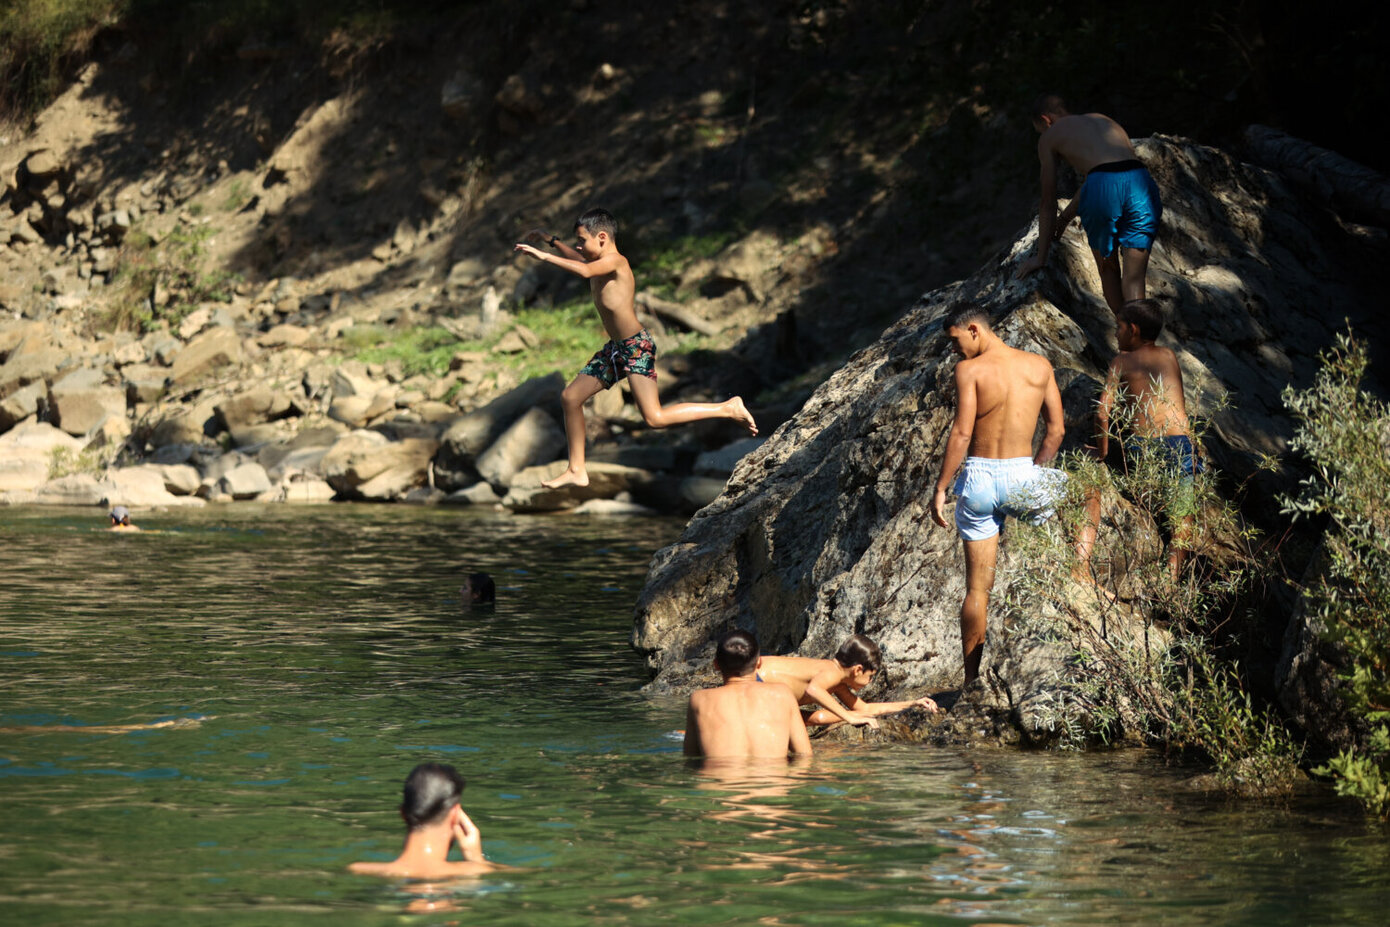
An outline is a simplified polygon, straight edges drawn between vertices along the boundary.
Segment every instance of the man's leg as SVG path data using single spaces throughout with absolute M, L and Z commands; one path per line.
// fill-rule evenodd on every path
M 1148 248 L 1120 248 L 1123 265 L 1121 280 L 1124 301 L 1146 298 L 1146 273 L 1150 252 Z
M 568 448 L 568 468 L 555 477 L 542 482 L 543 487 L 556 488 L 568 485 L 585 486 L 589 483 L 585 466 L 585 426 L 583 406 L 588 399 L 605 388 L 603 381 L 596 377 L 581 373 L 564 390 L 561 397 Z
M 1101 281 L 1103 297 L 1113 313 L 1118 313 L 1124 302 L 1120 264 L 1118 257 L 1113 252 L 1108 257 L 1093 249 L 1093 254 Z
M 996 534 L 983 540 L 963 540 L 966 564 L 966 595 L 962 606 L 960 622 L 966 686 L 978 677 L 985 637 L 988 602 L 995 575 L 999 536 Z
M 663 428 L 678 424 L 709 418 L 727 418 L 740 421 L 746 426 L 751 434 L 757 435 L 757 425 L 740 397 L 735 397 L 722 403 L 677 403 L 663 407 L 660 400 L 656 381 L 649 377 L 637 374 L 628 374 L 628 380 L 634 400 L 646 423 L 652 428 Z

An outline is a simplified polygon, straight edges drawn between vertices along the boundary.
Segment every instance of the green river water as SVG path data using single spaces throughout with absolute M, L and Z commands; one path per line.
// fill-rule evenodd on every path
M 683 703 L 644 696 L 645 670 L 628 645 L 632 608 L 652 552 L 678 535 L 676 521 L 521 518 L 452 509 L 233 506 L 147 515 L 142 535 L 107 534 L 98 509 L 0 509 L 0 924 L 837 924 L 1383 924 L 1390 920 L 1390 837 L 1318 789 L 1282 805 L 1235 803 L 1192 794 L 1180 785 L 1194 770 L 1173 769 L 1148 752 L 1065 754 L 895 746 L 821 749 L 809 766 L 786 773 L 708 774 L 680 757 Z M 487 857 L 518 868 L 470 881 L 425 887 L 346 874 L 349 861 L 393 858 L 401 843 L 400 781 L 425 759 L 453 763 L 469 780 L 463 805 L 482 831 Z M 462 572 L 491 571 L 500 586 L 496 609 L 461 611 L 457 590 Z M 65 729 L 174 719 L 201 722 L 124 734 Z

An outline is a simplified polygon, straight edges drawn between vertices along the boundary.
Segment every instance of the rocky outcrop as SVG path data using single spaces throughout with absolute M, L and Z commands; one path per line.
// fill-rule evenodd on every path
M 1005 342 L 1049 357 L 1064 395 L 1069 448 L 1089 437 L 1095 390 L 1115 350 L 1112 317 L 1102 301 L 1092 258 L 1079 227 L 1070 228 L 1044 272 L 1023 282 L 1013 279 L 1017 264 L 1033 250 L 1036 226 L 969 280 L 931 293 L 822 385 L 796 416 L 738 464 L 724 494 L 696 515 L 678 541 L 656 555 L 636 609 L 633 644 L 646 658 L 659 686 L 684 687 L 709 660 L 714 636 L 734 626 L 754 630 L 766 652 L 827 656 L 849 633 L 865 632 L 883 647 L 890 682 L 871 697 L 904 697 L 960 684 L 958 612 L 964 589 L 962 556 L 956 533 L 932 526 L 927 511 L 953 413 L 952 354 L 939 319 L 958 300 L 988 307 Z M 1318 350 L 1330 343 L 1345 316 L 1366 322 L 1367 293 L 1355 264 L 1384 245 L 1339 226 L 1334 217 L 1301 201 L 1278 176 L 1182 139 L 1155 137 L 1138 145 L 1165 196 L 1163 227 L 1149 269 L 1149 295 L 1170 298 L 1174 316 L 1162 341 L 1180 354 L 1191 415 L 1210 419 L 1209 456 L 1230 482 L 1249 481 L 1252 505 L 1262 505 L 1292 477 L 1258 469 L 1263 456 L 1283 452 L 1293 427 L 1278 398 L 1283 385 L 1310 381 Z M 1095 635 L 1081 618 L 1070 640 L 1050 641 L 1021 627 L 1026 616 L 992 613 L 981 685 L 969 689 L 952 714 L 961 738 L 1010 731 L 1043 737 L 1067 659 Z M 1145 616 L 1140 609 L 1109 617 L 1108 634 L 1133 635 Z M 996 603 L 1019 573 L 1005 543 L 995 590 Z

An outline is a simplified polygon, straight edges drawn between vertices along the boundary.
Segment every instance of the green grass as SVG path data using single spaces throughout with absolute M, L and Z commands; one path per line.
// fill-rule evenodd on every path
M 648 251 L 634 268 L 634 272 L 639 290 L 649 289 L 666 298 L 678 298 L 679 294 L 675 282 L 677 275 L 691 263 L 697 260 L 712 258 L 736 239 L 739 230 L 729 229 L 703 235 L 685 235 L 660 244 Z

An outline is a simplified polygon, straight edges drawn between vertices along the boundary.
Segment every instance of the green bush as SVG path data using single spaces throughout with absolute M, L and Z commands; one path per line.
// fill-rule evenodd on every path
M 1232 792 L 1261 795 L 1288 790 L 1296 776 L 1300 750 L 1276 715 L 1254 702 L 1238 665 L 1223 656 L 1233 604 L 1264 567 L 1254 552 L 1255 534 L 1242 523 L 1234 505 L 1219 495 L 1211 473 L 1200 474 L 1189 485 L 1157 454 L 1131 456 L 1123 470 L 1109 468 L 1088 453 L 1066 455 L 1060 465 L 1069 475 L 1066 496 L 1052 521 L 1036 530 L 1019 524 L 1011 537 L 1010 562 L 1021 565 L 1006 592 L 1006 612 L 1015 618 L 1009 633 L 1035 634 L 1073 647 L 1048 718 L 1059 746 L 1075 748 L 1127 738 L 1153 744 L 1210 762 L 1218 782 Z M 1126 433 L 1136 410 L 1117 404 L 1110 422 L 1112 442 Z M 1093 523 L 1097 531 L 1093 552 L 1085 563 L 1078 554 L 1077 539 Z M 1182 569 L 1175 574 L 1167 554 L 1175 545 L 1188 551 Z M 1103 517 L 1094 524 L 1087 508 L 1098 500 Z M 1193 423 L 1193 437 L 1199 444 L 1204 423 Z
M 1285 500 L 1285 512 L 1297 518 L 1327 518 L 1324 537 L 1325 567 L 1320 577 L 1303 590 L 1311 613 L 1325 629 L 1327 635 L 1345 646 L 1351 665 L 1343 676 L 1341 694 L 1346 708 L 1369 724 L 1370 733 L 1358 747 L 1345 751 L 1315 772 L 1335 776 L 1338 793 L 1354 796 L 1381 818 L 1390 818 L 1390 495 L 1390 408 L 1359 388 L 1368 364 L 1365 346 L 1348 333 L 1322 356 L 1322 366 L 1312 387 L 1303 391 L 1286 389 L 1282 398 L 1300 424 L 1291 446 L 1308 458 L 1313 473 L 1301 482 L 1298 494 Z

